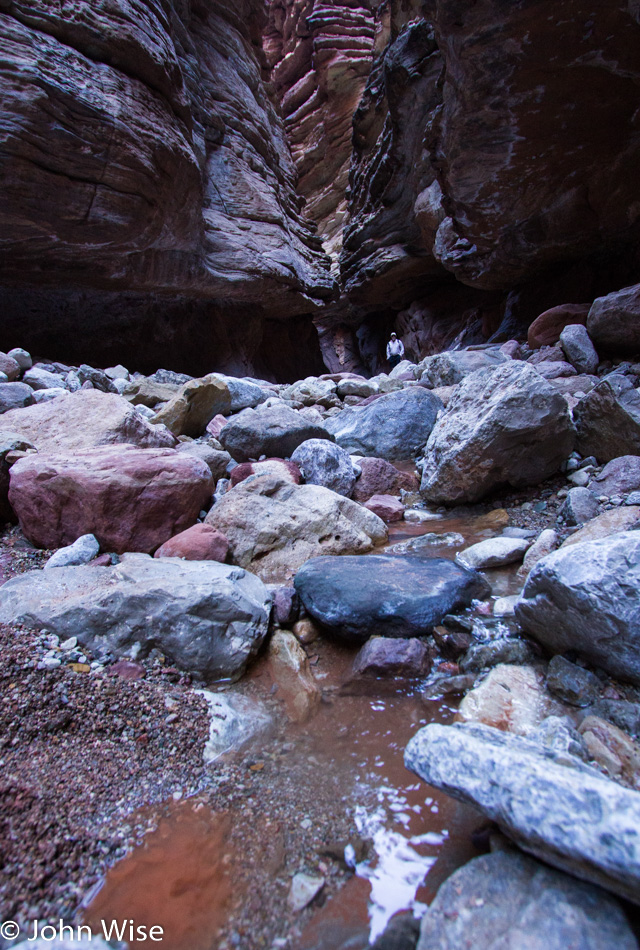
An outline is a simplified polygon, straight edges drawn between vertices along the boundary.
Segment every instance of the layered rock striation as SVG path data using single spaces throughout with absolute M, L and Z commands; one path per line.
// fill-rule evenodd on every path
M 20 321 L 21 339 L 55 353 L 56 333 L 96 354 L 104 340 L 132 341 L 140 348 L 140 326 L 166 347 L 187 347 L 195 334 L 210 369 L 230 362 L 215 357 L 216 344 L 229 336 L 248 364 L 260 345 L 265 317 L 280 320 L 312 312 L 333 290 L 319 241 L 301 214 L 294 169 L 282 125 L 262 76 L 261 32 L 265 7 L 257 0 L 218 0 L 206 4 L 189 0 L 77 0 L 63 7 L 48 0 L 36 7 L 24 0 L 1 5 L 0 88 L 8 117 L 0 132 L 3 178 L 0 206 L 2 262 L 0 273 L 4 341 L 12 342 Z

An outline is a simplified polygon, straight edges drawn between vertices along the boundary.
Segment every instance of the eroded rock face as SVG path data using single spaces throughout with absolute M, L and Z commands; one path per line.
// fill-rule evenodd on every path
M 152 335 L 180 335 L 163 325 L 174 304 L 153 294 L 172 294 L 180 303 L 184 347 L 197 308 L 200 342 L 218 367 L 216 336 L 256 337 L 249 349 L 258 350 L 265 317 L 310 313 L 332 286 L 319 244 L 299 212 L 294 169 L 282 125 L 262 78 L 258 48 L 265 14 L 260 0 L 217 0 L 207 5 L 157 0 L 75 1 L 63 8 L 50 0 L 37 5 L 17 0 L 0 17 L 2 54 L 1 91 L 10 122 L 0 143 L 6 173 L 0 206 L 2 233 L 3 330 L 9 338 L 35 342 L 52 353 L 57 347 L 55 319 L 58 314 L 96 349 L 113 349 L 112 332 L 117 328 L 123 353 L 125 336 L 139 344 L 140 323 L 152 327 Z M 211 339 L 212 314 L 219 299 L 224 299 L 228 314 L 220 314 Z M 87 320 L 85 291 L 99 298 Z M 148 300 L 127 301 L 129 292 L 146 293 Z M 197 302 L 203 298 L 215 304 L 207 309 Z M 26 308 L 22 287 L 30 289 Z

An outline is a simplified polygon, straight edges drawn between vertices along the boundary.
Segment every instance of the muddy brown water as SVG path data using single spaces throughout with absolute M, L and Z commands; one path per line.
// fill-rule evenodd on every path
M 415 684 L 386 694 L 347 695 L 341 689 L 355 653 L 323 639 L 309 648 L 314 672 L 329 699 L 307 725 L 286 727 L 288 753 L 279 766 L 277 781 L 307 791 L 320 812 L 330 801 L 351 809 L 353 835 L 370 843 L 368 854 L 357 860 L 353 876 L 338 892 L 309 915 L 304 927 L 291 929 L 286 942 L 272 944 L 294 950 L 364 950 L 384 929 L 392 914 L 405 909 L 420 911 L 433 899 L 441 882 L 476 853 L 470 832 L 482 824 L 481 815 L 422 783 L 404 768 L 403 755 L 408 739 L 429 722 L 451 722 L 456 710 L 456 697 L 423 701 Z M 237 864 L 243 860 L 229 845 L 230 824 L 242 833 L 243 814 L 216 813 L 196 800 L 169 805 L 158 825 L 139 846 L 111 870 L 86 912 L 86 919 L 97 924 L 102 919 L 134 918 L 139 923 L 164 926 L 164 950 L 218 950 L 217 934 L 225 927 Z M 428 556 L 454 557 L 456 552 L 469 544 L 500 534 L 506 523 L 504 511 L 490 511 L 484 514 L 460 512 L 415 526 L 402 522 L 391 527 L 387 549 L 426 535 L 462 535 L 464 542 L 428 544 Z M 515 568 L 487 573 L 497 597 L 519 591 Z M 252 687 L 268 696 L 272 687 L 267 661 L 261 660 L 248 678 Z M 272 739 L 259 739 L 260 756 L 265 757 Z M 240 945 L 254 950 L 251 941 Z

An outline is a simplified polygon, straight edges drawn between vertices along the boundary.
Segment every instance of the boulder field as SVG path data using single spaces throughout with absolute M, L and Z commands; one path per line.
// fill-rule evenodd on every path
M 37 663 L 42 676 L 66 666 L 96 676 L 145 677 L 145 669 L 160 669 L 184 683 L 235 684 L 256 660 L 269 674 L 269 710 L 251 696 L 253 676 L 226 693 L 206 693 L 212 719 L 205 760 L 212 765 L 239 742 L 265 740 L 280 723 L 311 725 L 337 697 L 418 695 L 458 704 L 452 725 L 428 724 L 409 741 L 405 763 L 425 782 L 472 806 L 492 823 L 493 854 L 472 860 L 445 883 L 423 919 L 418 947 L 460 946 L 472 929 L 477 945 L 491 947 L 492 921 L 499 919 L 513 947 L 534 923 L 550 947 L 570 939 L 597 950 L 636 946 L 621 908 L 638 900 L 640 797 L 640 475 L 633 428 L 640 364 L 599 358 L 588 325 L 567 323 L 551 346 L 516 343 L 442 353 L 368 379 L 349 373 L 309 377 L 290 385 L 212 374 L 194 378 L 162 369 L 147 377 L 119 366 L 102 369 L 5 357 L 5 386 L 30 390 L 17 406 L 9 390 L 0 419 L 0 502 L 5 522 L 2 552 L 21 544 L 38 566 L 0 583 L 0 620 L 20 642 L 36 635 L 54 644 Z M 350 655 L 338 684 L 328 685 L 316 665 L 321 654 Z M 458 880 L 476 903 L 462 912 Z

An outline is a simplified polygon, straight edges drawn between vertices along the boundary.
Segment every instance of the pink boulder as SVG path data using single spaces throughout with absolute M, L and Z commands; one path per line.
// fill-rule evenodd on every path
M 215 438 L 217 438 L 224 427 L 228 423 L 228 419 L 224 416 L 220 414 L 216 414 L 206 426 L 206 432 Z
M 152 553 L 157 547 L 195 522 L 199 512 L 210 497 L 213 489 L 211 471 L 201 459 L 169 449 L 156 448 L 142 449 L 126 444 L 75 452 L 74 456 L 33 454 L 15 463 L 11 470 L 9 497 L 26 537 L 38 547 L 53 549 L 68 545 L 84 534 L 94 533 L 104 551 Z
M 550 309 L 539 315 L 531 324 L 528 331 L 528 345 L 533 349 L 557 343 L 564 328 L 571 324 L 580 324 L 585 325 L 591 304 L 564 304 Z
M 396 498 L 390 495 L 380 494 L 372 496 L 363 506 L 371 511 L 387 523 L 390 523 L 402 520 L 404 514 L 405 506 Z
M 379 458 L 368 457 L 357 460 L 362 472 L 356 483 L 352 496 L 354 500 L 362 503 L 375 495 L 399 495 L 401 489 L 408 491 L 417 491 L 419 487 L 419 481 L 416 475 L 400 471 L 389 462 Z
M 268 459 L 261 462 L 248 462 L 242 463 L 233 468 L 230 477 L 232 488 L 252 475 L 269 474 L 281 477 L 293 484 L 301 484 L 301 474 L 299 466 L 293 462 L 280 459 Z
M 228 539 L 220 532 L 208 524 L 198 523 L 171 538 L 158 548 L 154 554 L 154 558 L 168 557 L 181 558 L 187 560 L 208 560 L 224 562 L 227 556 L 229 545 Z

